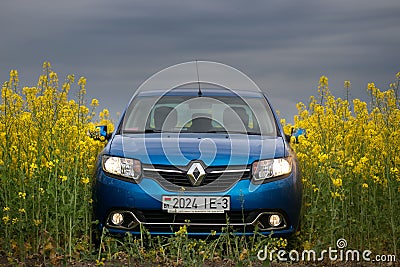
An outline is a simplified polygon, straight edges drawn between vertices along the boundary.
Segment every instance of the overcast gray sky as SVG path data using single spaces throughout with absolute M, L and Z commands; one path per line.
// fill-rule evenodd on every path
M 198 59 L 221 62 L 239 69 L 252 78 L 269 96 L 275 108 L 290 121 L 296 112 L 295 104 L 299 101 L 307 101 L 310 95 L 315 95 L 319 77 L 323 75 L 328 76 L 331 89 L 337 97 L 344 97 L 343 80 L 352 81 L 352 97 L 366 99 L 366 84 L 373 81 L 380 89 L 386 89 L 400 68 L 400 0 L 370 0 L 314 0 L 294 1 L 282 0 L 228 1 L 208 0 L 204 1 L 162 0 L 153 1 L 147 0 L 90 0 L 68 1 L 42 0 L 12 0 L 0 2 L 0 82 L 8 80 L 9 70 L 18 69 L 22 85 L 34 86 L 40 73 L 43 61 L 50 61 L 62 81 L 68 73 L 87 77 L 88 98 L 99 98 L 102 108 L 107 107 L 116 119 L 116 112 L 122 112 L 134 91 L 142 82 L 157 71 L 174 64 Z

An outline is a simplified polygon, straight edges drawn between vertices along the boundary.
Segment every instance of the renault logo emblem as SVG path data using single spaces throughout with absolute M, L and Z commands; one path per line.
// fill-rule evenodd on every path
M 188 177 L 193 186 L 199 186 L 203 180 L 206 175 L 205 171 L 201 163 L 197 162 L 193 162 L 188 171 L 187 174 Z

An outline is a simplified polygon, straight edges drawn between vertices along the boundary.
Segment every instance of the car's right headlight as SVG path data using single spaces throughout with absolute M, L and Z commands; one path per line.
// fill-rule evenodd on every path
M 102 160 L 102 167 L 104 171 L 110 174 L 132 179 L 136 181 L 140 179 L 142 174 L 142 168 L 141 163 L 139 160 L 127 158 L 117 157 L 107 155 L 103 155 Z

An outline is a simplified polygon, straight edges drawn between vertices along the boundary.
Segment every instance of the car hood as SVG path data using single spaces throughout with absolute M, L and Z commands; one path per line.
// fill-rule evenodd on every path
M 152 134 L 147 134 L 115 135 L 106 148 L 104 152 L 110 155 L 137 159 L 146 164 L 155 164 L 183 166 L 187 165 L 190 161 L 197 160 L 203 161 L 205 165 L 210 166 L 243 165 L 248 165 L 259 159 L 264 159 L 284 157 L 286 153 L 283 138 L 253 135 L 235 134 L 228 135 L 220 134 L 163 134 L 156 133 Z

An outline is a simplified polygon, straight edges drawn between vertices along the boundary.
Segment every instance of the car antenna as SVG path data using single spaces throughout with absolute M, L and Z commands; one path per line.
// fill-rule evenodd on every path
M 199 78 L 198 63 L 197 59 L 196 62 L 196 67 L 197 73 L 198 87 L 198 96 L 201 97 L 202 95 L 202 94 Z

